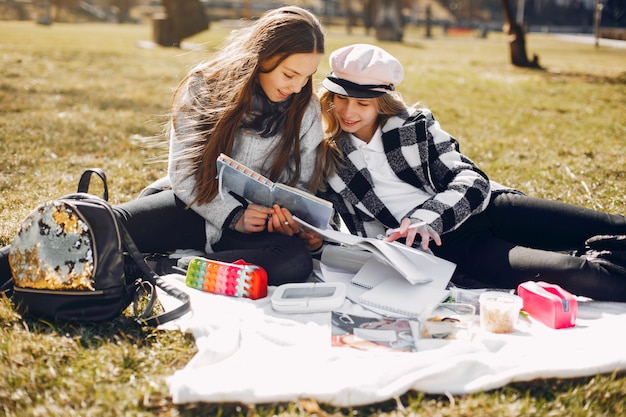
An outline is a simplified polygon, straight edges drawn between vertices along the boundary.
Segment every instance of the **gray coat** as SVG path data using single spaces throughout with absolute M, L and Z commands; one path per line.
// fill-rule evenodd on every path
M 170 155 L 168 167 L 168 176 L 159 180 L 148 187 L 160 189 L 172 187 L 177 197 L 187 204 L 194 200 L 196 195 L 195 186 L 196 182 L 194 175 L 190 175 L 183 165 L 177 162 L 172 155 L 180 155 L 189 144 L 184 139 L 194 127 L 182 117 L 178 122 L 170 137 Z M 280 139 L 280 134 L 272 137 L 263 138 L 254 131 L 240 128 L 236 133 L 232 153 L 228 156 L 265 176 L 274 159 L 273 155 L 268 154 L 274 147 Z M 317 98 L 312 98 L 302 120 L 300 132 L 301 174 L 296 187 L 303 189 L 305 184 L 310 180 L 314 171 L 318 147 L 322 138 L 320 107 Z M 223 229 L 229 226 L 226 222 L 230 217 L 234 210 L 240 210 L 243 204 L 228 193 L 224 193 L 224 200 L 219 194 L 210 202 L 206 204 L 192 204 L 191 208 L 205 219 L 207 244 L 205 249 L 207 253 L 213 252 L 212 245 L 220 240 Z M 286 182 L 290 177 L 290 170 L 286 170 L 278 181 Z M 180 101 L 181 106 L 193 98 L 183 96 Z M 289 167 L 293 170 L 293 164 Z

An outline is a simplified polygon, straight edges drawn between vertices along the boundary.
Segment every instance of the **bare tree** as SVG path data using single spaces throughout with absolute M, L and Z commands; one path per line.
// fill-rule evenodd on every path
M 179 47 L 183 39 L 205 30 L 208 28 L 209 24 L 202 5 L 199 0 L 163 0 L 163 5 L 166 11 L 166 15 L 164 19 L 155 20 L 153 29 L 155 42 L 162 46 L 174 46 Z
M 114 8 L 116 16 L 118 23 L 124 23 L 130 21 L 130 11 L 131 7 L 135 5 L 135 0 L 111 0 L 111 4 Z
M 72 9 L 76 8 L 80 0 L 37 0 L 32 3 L 44 9 L 44 15 L 39 18 L 38 23 L 45 24 L 50 24 L 58 19 L 61 10 Z
M 375 31 L 375 35 L 378 40 L 389 41 L 402 41 L 404 33 L 404 25 L 402 12 L 403 0 L 359 0 L 358 3 L 363 16 L 363 23 L 368 35 L 372 27 Z M 351 0 L 345 0 L 344 5 L 348 18 L 348 33 L 351 33 L 351 27 L 355 25 L 356 20 L 354 10 L 354 6 Z
M 374 27 L 374 23 L 376 10 L 376 0 L 362 0 L 364 9 L 363 14 L 364 24 L 367 36 L 370 34 L 370 30 Z
M 383 41 L 390 41 L 401 42 L 404 34 L 404 25 L 402 11 L 402 0 L 377 0 L 376 14 L 374 24 L 376 31 L 376 39 Z
M 505 23 L 503 31 L 508 33 L 509 37 L 511 62 L 514 66 L 540 69 L 539 58 L 535 53 L 532 60 L 529 60 L 527 56 L 526 49 L 525 32 L 522 26 L 516 22 L 513 13 L 513 9 L 510 3 L 511 0 L 498 0 L 503 10 Z

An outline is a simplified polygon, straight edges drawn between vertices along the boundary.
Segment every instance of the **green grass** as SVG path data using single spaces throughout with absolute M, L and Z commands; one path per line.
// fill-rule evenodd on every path
M 230 30 L 218 25 L 188 40 L 205 46 L 205 51 L 136 47 L 136 41 L 152 39 L 149 25 L 65 25 L 40 26 L 30 22 L 2 22 L 0 29 L 0 189 L 0 245 L 9 244 L 20 221 L 39 203 L 74 191 L 83 168 L 101 166 L 110 178 L 111 202 L 118 203 L 134 198 L 142 187 L 165 173 L 165 149 L 147 146 L 145 139 L 158 136 L 166 119 L 173 89 L 191 66 L 208 56 Z M 537 53 L 545 70 L 539 71 L 511 67 L 506 36 L 492 32 L 487 39 L 459 37 L 424 39 L 418 31 L 408 30 L 404 44 L 381 43 L 404 62 L 407 76 L 399 88 L 408 102 L 420 102 L 430 107 L 444 128 L 460 140 L 462 149 L 496 180 L 534 195 L 626 214 L 626 50 L 564 42 L 542 34 L 527 36 L 528 54 Z M 511 384 L 495 391 L 465 396 L 437 396 L 409 393 L 396 400 L 353 409 L 339 409 L 310 402 L 250 406 L 235 404 L 201 404 L 173 405 L 163 379 L 185 365 L 197 350 L 190 336 L 138 327 L 126 317 L 101 325 L 73 325 L 21 319 L 6 299 L 0 302 L 0 413 L 9 416 L 140 415 L 181 416 L 216 415 L 274 416 L 316 415 L 515 416 L 614 416 L 626 414 L 626 376 L 605 375 L 569 380 L 545 380 Z M 342 27 L 328 29 L 327 51 L 352 42 L 376 42 L 358 31 L 346 36 Z M 329 70 L 325 59 L 315 79 L 319 82 Z

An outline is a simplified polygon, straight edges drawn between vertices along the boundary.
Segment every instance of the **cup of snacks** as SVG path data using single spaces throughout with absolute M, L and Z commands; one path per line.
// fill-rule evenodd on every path
M 470 328 L 475 316 L 475 308 L 472 304 L 458 303 L 443 303 L 427 306 L 422 313 L 420 317 L 420 336 L 425 339 L 470 340 L 471 336 Z
M 505 333 L 510 333 L 514 331 L 523 303 L 521 297 L 504 292 L 494 291 L 486 291 L 480 295 L 479 299 L 480 307 L 480 320 L 481 328 L 487 331 L 500 334 Z

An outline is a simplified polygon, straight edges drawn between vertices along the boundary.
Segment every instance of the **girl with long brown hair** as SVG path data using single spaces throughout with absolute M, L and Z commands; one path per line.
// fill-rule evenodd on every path
M 173 97 L 172 116 L 168 129 L 170 144 L 168 175 L 147 188 L 140 199 L 115 207 L 142 252 L 165 252 L 177 249 L 198 249 L 204 251 L 207 258 L 228 262 L 241 259 L 265 268 L 271 285 L 305 280 L 313 268 L 307 241 L 297 235 L 298 228 L 284 208 L 260 206 L 228 193 L 218 195 L 216 160 L 221 152 L 274 181 L 312 191 L 316 188 L 309 183 L 315 167 L 316 153 L 322 137 L 319 104 L 312 87 L 312 78 L 324 54 L 324 36 L 319 22 L 311 13 L 301 8 L 288 6 L 268 11 L 251 26 L 234 32 L 217 53 L 191 70 L 178 87 Z

